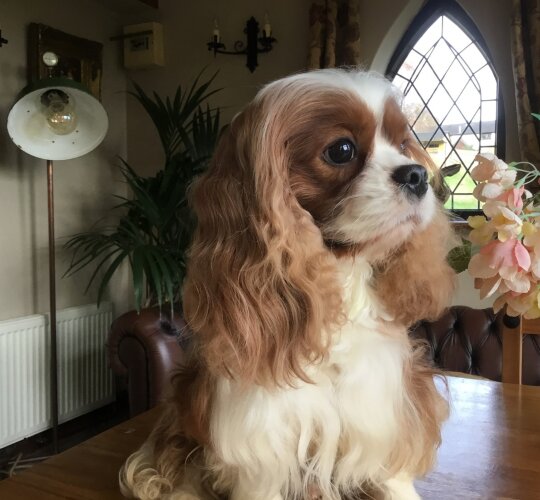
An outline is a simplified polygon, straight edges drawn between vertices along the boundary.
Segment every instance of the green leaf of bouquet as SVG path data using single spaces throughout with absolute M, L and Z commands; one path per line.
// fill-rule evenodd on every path
M 454 270 L 458 274 L 466 270 L 471 259 L 472 253 L 471 248 L 471 244 L 468 240 L 462 239 L 462 244 L 452 249 L 449 253 L 447 257 L 447 262 Z

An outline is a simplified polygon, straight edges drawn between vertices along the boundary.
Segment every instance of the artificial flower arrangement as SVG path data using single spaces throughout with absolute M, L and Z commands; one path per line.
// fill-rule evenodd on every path
M 534 196 L 525 188 L 533 183 L 539 184 L 540 172 L 533 164 L 513 163 L 507 164 L 492 154 L 484 153 L 476 156 L 477 164 L 471 171 L 471 176 L 478 183 L 473 194 L 482 203 L 483 215 L 469 217 L 468 222 L 472 229 L 468 237 L 470 242 L 480 250 L 471 257 L 468 267 L 469 272 L 475 280 L 475 288 L 479 289 L 481 298 L 489 297 L 496 293 L 500 294 L 492 305 L 496 313 L 506 305 L 506 314 L 510 316 L 520 316 L 531 319 L 540 317 L 540 196 Z

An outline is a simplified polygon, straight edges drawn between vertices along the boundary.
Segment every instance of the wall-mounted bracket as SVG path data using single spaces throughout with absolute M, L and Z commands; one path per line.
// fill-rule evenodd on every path
M 8 43 L 8 40 L 2 37 L 2 30 L 0 30 L 0 47 L 4 46 L 3 45 Z
M 110 37 L 110 41 L 120 41 L 123 43 L 124 61 L 124 67 L 128 69 L 141 69 L 164 65 L 163 28 L 160 23 L 152 22 L 147 22 L 134 25 L 124 26 L 122 34 Z

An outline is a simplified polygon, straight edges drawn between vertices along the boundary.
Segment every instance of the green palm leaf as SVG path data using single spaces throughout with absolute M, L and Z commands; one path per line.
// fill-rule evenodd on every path
M 195 218 L 189 206 L 187 193 L 192 180 L 207 168 L 220 133 L 220 110 L 207 105 L 207 99 L 221 89 L 210 89 L 218 73 L 203 81 L 203 70 L 186 90 L 179 85 L 173 97 L 162 97 L 155 92 L 148 93 L 135 83 L 130 94 L 135 97 L 152 121 L 158 133 L 165 156 L 165 166 L 153 176 L 140 176 L 125 160 L 121 158 L 119 168 L 130 194 L 126 196 L 114 195 L 120 201 L 112 210 L 119 214 L 118 222 L 113 226 L 103 227 L 73 235 L 64 246 L 73 255 L 65 275 L 71 275 L 88 266 L 93 266 L 87 289 L 98 279 L 98 304 L 101 300 L 109 283 L 123 262 L 128 261 L 132 275 L 136 306 L 139 311 L 143 304 L 155 302 L 160 305 L 167 301 L 173 302 L 179 299 L 185 272 L 185 257 L 195 224 Z

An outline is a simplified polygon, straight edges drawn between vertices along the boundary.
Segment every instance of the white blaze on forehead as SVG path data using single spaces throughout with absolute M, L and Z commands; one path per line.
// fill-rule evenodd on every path
M 340 204 L 341 208 L 337 216 L 328 222 L 323 229 L 325 236 L 338 241 L 354 243 L 368 242 L 386 235 L 390 232 L 399 229 L 398 234 L 392 234 L 392 239 L 399 243 L 398 238 L 407 238 L 413 230 L 424 227 L 433 217 L 435 210 L 435 198 L 430 188 L 422 199 L 411 198 L 392 181 L 392 174 L 398 166 L 416 163 L 401 153 L 397 148 L 390 143 L 378 132 L 374 138 L 373 149 L 360 176 L 354 180 L 348 195 Z
M 275 104 L 280 104 L 287 109 L 295 104 L 303 95 L 313 90 L 321 91 L 334 89 L 355 96 L 366 105 L 373 115 L 377 124 L 375 135 L 370 153 L 360 175 L 354 179 L 341 200 L 321 229 L 325 238 L 348 244 L 358 243 L 375 245 L 378 250 L 400 244 L 414 232 L 424 227 L 431 220 L 435 210 L 435 198 L 430 188 L 422 199 L 411 197 L 392 181 L 392 174 L 398 166 L 416 163 L 405 155 L 396 144 L 391 144 L 382 127 L 386 104 L 390 98 L 399 102 L 401 98 L 399 91 L 387 80 L 375 73 L 327 69 L 291 76 L 267 85 L 258 95 L 258 100 L 269 96 Z
M 278 91 L 290 86 L 307 89 L 315 87 L 319 89 L 326 87 L 349 91 L 353 94 L 358 96 L 361 101 L 365 103 L 373 113 L 377 121 L 382 121 L 385 104 L 388 98 L 392 97 L 399 102 L 401 98 L 399 91 L 379 73 L 358 71 L 349 71 L 334 69 L 323 69 L 291 76 L 271 83 L 262 89 L 257 97 L 261 97 L 270 92 Z

